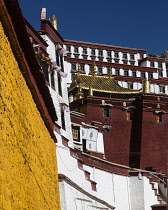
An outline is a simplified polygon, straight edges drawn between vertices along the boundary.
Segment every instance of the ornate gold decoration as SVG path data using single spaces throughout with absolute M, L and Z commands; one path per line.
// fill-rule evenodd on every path
M 57 24 L 57 20 L 54 14 L 51 19 L 51 23 L 56 30 L 58 30 Z
M 94 61 L 92 73 L 93 73 L 93 76 L 95 76 L 97 72 L 96 67 L 95 61 Z
M 157 104 L 157 108 L 159 109 L 160 108 L 160 104 Z
M 123 106 L 126 107 L 126 102 L 123 102 Z
M 150 93 L 150 83 L 148 79 L 145 79 L 143 85 L 143 92 L 146 93 Z

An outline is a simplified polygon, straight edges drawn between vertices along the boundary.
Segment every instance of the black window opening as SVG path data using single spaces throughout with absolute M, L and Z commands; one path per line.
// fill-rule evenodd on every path
M 63 56 L 61 54 L 60 58 L 61 68 L 64 73 L 64 67 L 63 60 Z
M 79 143 L 80 143 L 80 127 L 78 126 L 73 126 L 72 129 L 73 141 Z
M 37 55 L 37 60 L 38 60 L 44 74 L 45 79 L 48 85 L 49 85 L 49 72 L 48 71 L 49 65 L 44 61 Z
M 61 97 L 62 95 L 62 90 L 61 77 L 58 75 L 57 74 L 58 80 L 58 92 Z
M 51 76 L 51 89 L 52 87 L 55 91 L 55 79 L 54 74 L 55 76 L 54 71 L 52 71 Z
M 66 130 L 65 129 L 65 115 L 64 111 L 61 111 L 61 119 L 62 129 Z
M 103 118 L 110 118 L 110 109 L 108 108 L 103 108 L 102 110 L 103 114 Z
M 56 63 L 58 67 L 60 65 L 59 54 L 57 50 L 56 53 Z

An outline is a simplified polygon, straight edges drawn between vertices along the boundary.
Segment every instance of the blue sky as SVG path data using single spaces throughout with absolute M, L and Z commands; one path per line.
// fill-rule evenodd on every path
M 62 37 L 66 39 L 96 43 L 104 44 L 108 44 L 125 47 L 144 49 L 149 53 L 162 54 L 168 47 L 168 0 L 58 0 L 18 0 L 24 17 L 26 18 L 35 29 L 40 29 L 40 23 L 39 19 L 41 7 L 47 8 L 47 18 L 51 18 L 54 13 L 58 20 L 58 30 Z

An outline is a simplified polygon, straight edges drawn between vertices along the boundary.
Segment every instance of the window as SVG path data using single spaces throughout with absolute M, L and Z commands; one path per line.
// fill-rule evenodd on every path
M 128 87 L 129 89 L 133 89 L 133 82 L 128 82 Z
M 128 70 L 124 70 L 124 76 L 129 76 L 129 74 Z
M 126 120 L 128 121 L 132 121 L 133 117 L 133 111 L 129 110 L 127 111 L 126 112 Z
M 85 72 L 85 65 L 84 64 L 80 64 L 80 66 L 81 72 Z
M 71 47 L 69 46 L 67 46 L 67 51 L 71 52 Z
M 130 54 L 130 59 L 133 60 L 134 60 L 134 54 Z
M 127 61 L 123 61 L 123 64 L 127 64 Z
M 148 76 L 149 79 L 153 79 L 153 73 L 149 73 Z
M 62 129 L 66 130 L 65 129 L 65 116 L 64 111 L 61 111 L 61 117 Z
M 62 71 L 64 72 L 64 67 L 63 60 L 63 56 L 61 54 L 60 58 L 60 62 Z
M 92 49 L 91 52 L 92 55 L 95 55 L 95 49 Z
M 161 124 L 163 123 L 163 115 L 161 114 L 156 114 L 155 117 L 156 119 L 156 123 Z
M 103 50 L 99 50 L 99 56 L 103 56 Z
M 168 78 L 168 70 L 166 70 L 166 75 Z
M 110 109 L 108 108 L 103 108 L 103 118 L 110 118 Z
M 107 57 L 111 57 L 111 51 L 107 51 Z
M 75 63 L 71 63 L 71 69 L 72 71 L 76 71 L 76 64 Z
M 95 60 L 95 56 L 89 56 L 92 58 L 90 59 L 94 61 Z
M 83 54 L 87 54 L 87 48 L 83 48 Z
M 79 55 L 74 55 L 75 58 L 79 58 Z
M 162 63 L 160 62 L 158 62 L 158 68 L 162 68 Z
M 119 53 L 117 52 L 115 52 L 114 55 L 115 58 L 119 58 Z
M 111 63 L 112 61 L 112 59 L 108 59 L 107 57 L 107 62 Z
M 127 53 L 123 53 L 123 59 L 127 59 Z
M 134 61 L 130 61 L 130 65 L 135 65 L 135 62 Z
M 152 60 L 150 63 L 150 67 L 154 67 L 154 62 Z
M 163 77 L 163 71 L 162 70 L 158 70 L 158 75 L 159 77 Z
M 116 75 L 120 75 L 120 70 L 118 69 L 116 69 L 115 72 Z
M 75 126 L 72 128 L 72 133 L 73 139 L 75 142 L 79 142 L 80 144 L 80 132 L 79 127 Z
M 103 73 L 102 67 L 100 66 L 98 66 L 98 73 L 101 74 Z
M 60 96 L 62 96 L 62 87 L 61 82 L 61 78 L 57 73 L 58 83 L 58 91 Z
M 144 55 L 142 54 L 140 54 L 140 59 L 143 59 L 144 57 Z
M 52 71 L 51 76 L 51 86 L 55 91 L 55 82 L 54 71 Z
M 39 55 L 37 55 L 37 60 L 38 60 L 44 74 L 45 79 L 48 85 L 49 85 L 49 77 L 48 68 L 48 64 L 39 57 Z
M 86 60 L 88 56 L 87 55 L 83 55 L 83 59 L 85 59 Z
M 99 61 L 103 61 L 103 58 L 101 57 L 99 57 Z
M 74 47 L 74 52 L 77 53 L 79 52 L 78 47 Z
M 141 78 L 144 79 L 145 77 L 145 72 L 141 72 Z
M 163 85 L 159 85 L 159 92 L 161 93 L 165 93 L 165 86 Z
M 119 60 L 117 59 L 114 60 L 115 63 L 119 63 Z
M 136 77 L 136 71 L 132 71 L 132 76 L 135 77 Z

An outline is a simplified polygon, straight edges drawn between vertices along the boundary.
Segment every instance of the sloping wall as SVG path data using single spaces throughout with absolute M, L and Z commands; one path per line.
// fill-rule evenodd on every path
M 8 210 L 19 209 L 38 209 L 42 210 L 53 209 L 60 209 L 57 170 L 54 139 L 53 141 L 50 134 L 44 123 L 35 103 L 33 99 L 30 91 L 14 57 L 10 44 L 1 23 L 0 24 L 0 41 L 1 39 L 0 47 L 1 93 L 1 109 L 2 119 L 1 123 L 2 137 L 0 141 L 1 148 L 0 153 L 0 208 Z

